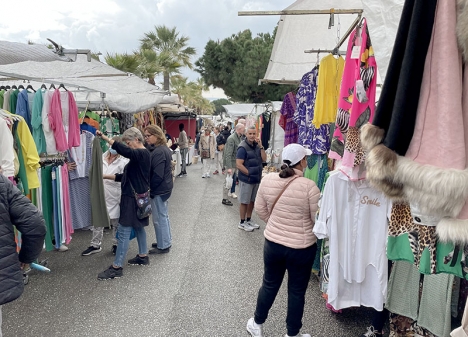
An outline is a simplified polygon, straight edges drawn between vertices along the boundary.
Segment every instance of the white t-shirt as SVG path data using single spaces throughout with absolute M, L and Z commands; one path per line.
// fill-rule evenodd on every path
M 49 119 L 48 115 L 50 111 L 50 107 L 52 98 L 54 91 L 48 90 L 43 93 L 42 123 L 43 130 L 46 142 L 46 151 L 48 155 L 57 153 L 55 137 L 53 131 L 50 127 Z
M 15 176 L 15 171 L 14 162 L 15 158 L 14 151 L 14 143 L 13 136 L 7 124 L 6 120 L 0 117 L 0 165 L 3 171 L 3 175 L 6 177 L 11 177 Z
M 388 220 L 391 210 L 391 201 L 386 198 L 384 194 L 370 187 L 368 181 L 364 180 L 354 182 L 349 180 L 347 176 L 340 171 L 336 171 L 328 179 L 320 202 L 319 213 L 313 230 L 317 237 L 321 239 L 328 237 L 330 242 L 330 255 L 328 297 L 328 302 L 336 309 L 363 306 L 372 307 L 379 311 L 383 310 L 383 306 L 387 291 L 388 269 L 386 253 L 386 247 L 388 228 Z
M 121 182 L 112 181 L 114 180 L 104 179 L 104 186 L 105 192 L 106 204 L 110 219 L 118 219 L 120 215 Z M 103 175 L 111 175 L 119 173 L 123 173 L 125 167 L 129 161 L 128 159 L 121 156 L 117 156 L 119 157 L 109 165 L 107 161 L 108 151 L 103 154 Z

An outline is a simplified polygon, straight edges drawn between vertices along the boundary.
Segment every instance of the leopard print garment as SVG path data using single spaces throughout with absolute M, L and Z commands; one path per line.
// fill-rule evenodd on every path
M 356 127 L 349 127 L 345 143 L 345 150 L 351 153 L 355 154 L 354 162 L 354 166 L 358 166 L 364 161 L 365 157 L 365 153 L 362 147 L 360 140 L 360 129 Z
M 392 207 L 388 235 L 390 236 L 397 237 L 408 232 L 409 236 L 410 246 L 414 256 L 414 263 L 419 269 L 421 256 L 426 247 L 429 249 L 430 255 L 430 269 L 432 274 L 436 274 L 436 246 L 437 242 L 436 227 L 432 226 L 427 226 L 415 224 L 413 221 L 409 204 L 405 203 L 394 203 Z

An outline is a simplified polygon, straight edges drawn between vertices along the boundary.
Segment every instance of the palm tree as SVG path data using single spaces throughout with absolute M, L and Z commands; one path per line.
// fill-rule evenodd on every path
M 164 90 L 170 90 L 170 76 L 175 73 L 179 73 L 182 67 L 188 67 L 189 69 L 193 69 L 193 65 L 190 58 L 196 54 L 195 48 L 186 46 L 190 38 L 184 36 L 180 36 L 175 27 L 171 28 L 164 26 L 155 26 L 155 30 L 144 34 L 144 38 L 140 40 L 141 44 L 141 49 L 151 49 L 160 54 L 165 54 L 164 59 L 163 57 L 164 62 L 160 64 L 163 68 L 164 82 Z
M 136 74 L 139 65 L 139 61 L 136 55 L 124 53 L 125 54 L 117 54 L 119 53 L 111 54 L 107 53 L 105 57 L 105 62 L 109 65 L 115 68 L 124 72 Z

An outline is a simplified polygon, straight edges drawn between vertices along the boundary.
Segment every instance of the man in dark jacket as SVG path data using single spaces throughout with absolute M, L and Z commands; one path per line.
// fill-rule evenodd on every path
M 148 252 L 151 254 L 161 254 L 169 252 L 172 244 L 170 221 L 168 215 L 168 200 L 171 195 L 173 187 L 172 162 L 172 152 L 167 146 L 165 135 L 159 127 L 152 125 L 145 128 L 144 135 L 147 143 L 147 147 L 151 154 L 151 171 L 150 194 L 152 201 L 152 216 L 155 232 L 157 242 L 152 244 L 152 249 Z
M 44 220 L 41 214 L 38 210 L 7 178 L 0 174 L 0 336 L 2 335 L 1 330 L 1 305 L 8 303 L 20 297 L 24 289 L 22 268 L 27 264 L 29 264 L 37 259 L 42 249 L 46 232 Z M 21 234 L 21 249 L 18 255 L 16 251 L 17 246 L 15 242 L 14 229 L 14 225 Z
M 263 162 L 266 162 L 266 154 L 261 142 L 260 138 L 257 137 L 257 132 L 254 126 L 247 128 L 246 139 L 240 143 L 237 152 L 236 163 L 238 171 L 239 186 L 240 192 L 239 200 L 240 204 L 240 221 L 238 228 L 248 231 L 259 228 L 260 227 L 251 220 L 255 200 L 259 185 L 261 180 L 263 167 Z

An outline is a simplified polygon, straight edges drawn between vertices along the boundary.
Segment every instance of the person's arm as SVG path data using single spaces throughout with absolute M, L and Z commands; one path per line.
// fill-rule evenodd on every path
M 263 146 L 260 138 L 256 138 L 258 139 L 256 140 L 260 149 L 261 153 L 262 162 L 266 163 L 267 158 L 265 150 Z
M 116 174 L 105 174 L 104 176 L 103 174 L 103 179 L 111 180 L 116 181 Z
M 164 154 L 160 153 L 159 153 L 152 156 L 151 161 L 152 174 L 151 177 L 151 191 L 155 191 L 164 180 L 165 168 L 166 162 Z
M 21 249 L 19 255 L 19 261 L 24 264 L 28 264 L 36 260 L 42 251 L 46 231 L 45 222 L 41 214 L 35 206 L 31 203 L 29 199 L 22 194 L 7 178 L 2 177 L 0 183 L 6 184 L 7 190 L 7 195 L 9 207 L 9 214 L 12 222 L 21 234 Z
M 115 174 L 115 179 L 113 179 L 117 182 L 122 182 L 123 174 Z
M 247 154 L 246 150 L 242 147 L 239 147 L 237 151 L 236 164 L 236 166 L 238 170 L 246 175 L 249 175 L 248 169 L 244 166 L 244 164 Z

